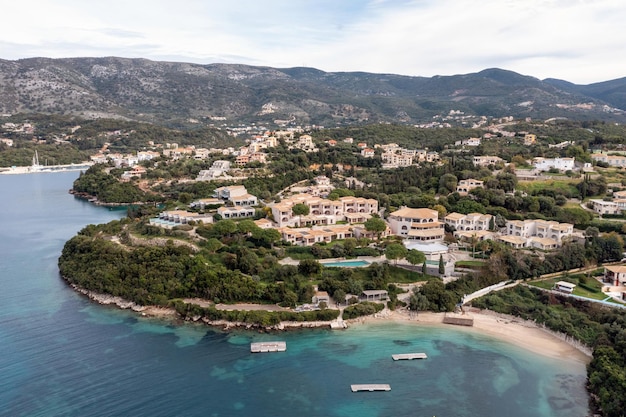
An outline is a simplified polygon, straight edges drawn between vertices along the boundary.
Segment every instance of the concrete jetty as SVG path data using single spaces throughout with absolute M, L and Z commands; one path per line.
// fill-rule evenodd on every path
M 396 354 L 392 355 L 392 357 L 394 361 L 401 360 L 424 359 L 428 358 L 426 357 L 428 356 L 424 353 L 406 353 L 402 354 Z
M 282 352 L 286 351 L 286 341 L 272 341 L 270 342 L 257 342 L 251 343 L 250 347 L 250 351 L 253 353 L 276 352 Z
M 388 384 L 352 384 L 351 387 L 351 392 L 367 391 L 371 392 L 376 391 L 390 391 L 391 389 L 390 385 Z

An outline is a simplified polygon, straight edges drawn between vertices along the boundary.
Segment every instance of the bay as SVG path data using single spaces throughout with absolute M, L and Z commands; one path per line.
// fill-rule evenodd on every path
M 241 331 L 225 332 L 194 324 L 174 324 L 95 304 L 70 289 L 58 275 L 57 260 L 65 241 L 87 224 L 107 222 L 124 216 L 124 211 L 112 211 L 74 198 L 67 192 L 78 173 L 42 173 L 22 175 L 0 175 L 0 385 L 0 416 L 401 416 L 546 416 L 586 416 L 588 412 L 584 365 L 541 357 L 499 340 L 446 327 L 424 327 L 394 323 L 355 325 L 346 331 L 312 330 L 269 334 Z M 250 342 L 278 339 L 287 341 L 287 352 L 268 354 L 249 354 Z M 392 391 L 351 393 L 351 383 L 388 383 Z M 428 360 L 392 362 L 391 354 L 409 351 L 427 352 Z

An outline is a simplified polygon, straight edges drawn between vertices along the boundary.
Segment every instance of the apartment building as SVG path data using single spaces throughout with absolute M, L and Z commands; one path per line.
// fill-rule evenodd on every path
M 490 224 L 492 220 L 493 216 L 488 214 L 476 213 L 463 214 L 454 212 L 447 215 L 444 219 L 445 223 L 453 227 L 458 231 L 486 231 L 490 229 Z
M 573 225 L 568 223 L 561 223 L 553 221 L 548 221 L 537 219 L 530 219 L 521 221 L 517 220 L 506 221 L 506 234 L 509 236 L 521 237 L 527 239 L 533 237 L 551 239 L 555 241 L 558 246 L 562 245 L 563 238 L 573 235 Z M 543 244 L 549 244 L 546 240 Z
M 378 202 L 373 199 L 367 199 L 359 197 L 342 197 L 337 200 L 330 200 L 308 194 L 297 194 L 297 195 L 287 198 L 280 202 L 269 205 L 274 220 L 279 227 L 288 226 L 317 225 L 330 225 L 334 224 L 338 221 L 346 220 L 351 223 L 362 222 L 366 220 L 372 214 L 378 212 Z M 309 207 L 309 215 L 305 216 L 293 215 L 292 208 L 297 204 L 303 204 Z

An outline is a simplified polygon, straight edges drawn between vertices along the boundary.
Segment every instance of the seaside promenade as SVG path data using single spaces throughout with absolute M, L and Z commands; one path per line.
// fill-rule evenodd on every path
M 0 174 L 24 174 L 37 173 L 60 172 L 81 171 L 86 170 L 94 164 L 91 162 L 83 162 L 78 164 L 56 165 L 48 165 L 26 166 L 16 166 L 5 168 L 0 168 Z

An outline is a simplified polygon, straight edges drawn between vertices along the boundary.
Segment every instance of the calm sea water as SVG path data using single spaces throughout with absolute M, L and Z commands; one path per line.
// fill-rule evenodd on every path
M 78 201 L 67 193 L 77 173 L 0 176 L 0 398 L 0 416 L 366 416 L 457 416 L 480 417 L 492 416 L 567 417 L 586 416 L 588 409 L 583 366 L 542 358 L 497 340 L 447 328 L 424 328 L 395 324 L 354 326 L 346 331 L 315 330 L 272 335 L 240 331 L 226 333 L 198 325 L 172 325 L 92 303 L 70 290 L 59 277 L 56 262 L 64 243 L 86 224 L 107 222 L 125 214 Z M 287 353 L 249 354 L 249 342 L 276 339 L 287 340 Z M 351 393 L 350 383 L 390 383 L 392 391 Z M 391 353 L 427 352 L 428 360 L 392 362 Z

